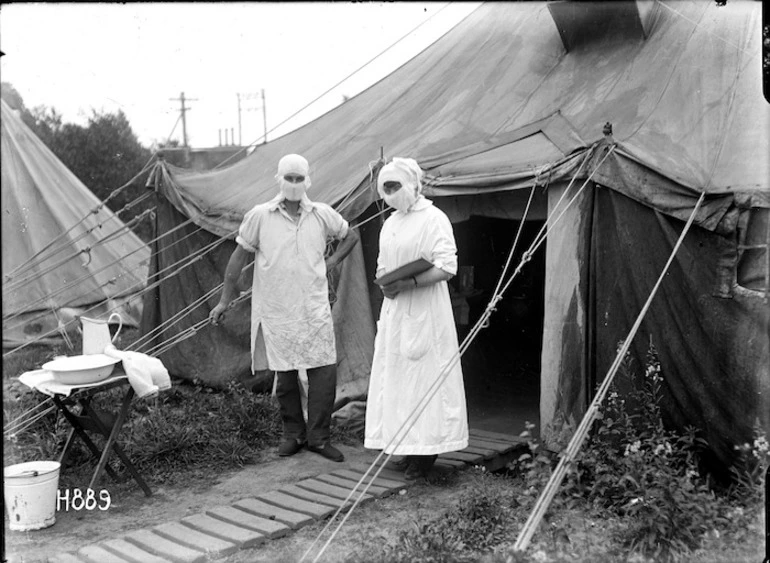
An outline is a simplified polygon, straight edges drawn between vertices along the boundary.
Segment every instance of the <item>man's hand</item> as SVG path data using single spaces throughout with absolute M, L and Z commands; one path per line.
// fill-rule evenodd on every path
M 220 302 L 211 311 L 209 317 L 211 322 L 214 326 L 218 326 L 223 316 L 229 305 L 224 303 Z
M 398 280 L 389 284 L 382 286 L 381 288 L 385 297 L 389 299 L 394 299 L 400 292 L 412 289 L 416 286 L 415 285 L 412 278 L 408 278 L 404 280 Z

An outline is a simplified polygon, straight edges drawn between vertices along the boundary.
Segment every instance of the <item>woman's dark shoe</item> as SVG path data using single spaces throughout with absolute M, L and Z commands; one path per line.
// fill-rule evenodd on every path
M 427 477 L 438 456 L 435 453 L 434 455 L 420 456 L 409 456 L 412 458 L 405 472 L 404 476 L 406 480 L 415 480 L 421 477 Z
M 391 465 L 395 470 L 400 471 L 405 471 L 408 467 L 410 463 L 412 456 L 403 456 L 395 460 L 391 460 Z
M 404 473 L 404 478 L 408 481 L 413 481 L 418 479 L 423 476 L 422 472 L 420 469 L 418 464 L 414 462 L 408 463 L 408 465 Z
M 303 448 L 304 444 L 298 442 L 294 439 L 287 439 L 279 446 L 278 451 L 278 455 L 282 457 L 292 456 L 297 453 Z

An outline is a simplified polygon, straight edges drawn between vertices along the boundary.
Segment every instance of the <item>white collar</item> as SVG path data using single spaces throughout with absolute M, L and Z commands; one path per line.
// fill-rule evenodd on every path
M 420 211 L 425 209 L 433 205 L 432 201 L 426 198 L 421 194 L 419 194 L 418 197 L 409 209 L 405 213 L 398 210 L 394 210 L 394 213 L 400 213 L 403 215 L 416 211 Z

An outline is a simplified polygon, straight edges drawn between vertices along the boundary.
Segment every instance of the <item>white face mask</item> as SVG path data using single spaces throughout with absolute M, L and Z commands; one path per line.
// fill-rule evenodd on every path
M 384 201 L 391 207 L 401 212 L 406 213 L 411 206 L 415 203 L 417 196 L 412 186 L 402 186 L 399 190 L 391 194 L 384 194 L 383 197 Z
M 306 181 L 298 183 L 293 183 L 289 182 L 284 179 L 280 179 L 280 189 L 284 198 L 290 201 L 300 201 L 307 190 Z

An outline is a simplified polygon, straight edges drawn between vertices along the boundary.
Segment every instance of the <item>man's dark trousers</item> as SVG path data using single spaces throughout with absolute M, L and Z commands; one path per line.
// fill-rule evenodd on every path
M 283 440 L 294 439 L 299 443 L 307 442 L 310 447 L 321 447 L 330 442 L 330 426 L 336 393 L 336 364 L 307 369 L 308 385 L 308 399 L 307 403 L 308 419 L 306 424 L 302 408 L 298 374 L 298 370 L 284 371 L 277 371 L 276 396 L 279 402 L 283 426 Z

